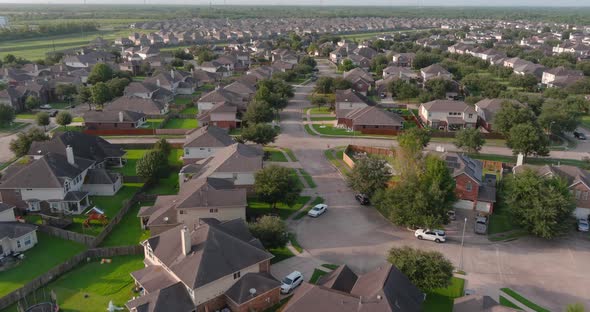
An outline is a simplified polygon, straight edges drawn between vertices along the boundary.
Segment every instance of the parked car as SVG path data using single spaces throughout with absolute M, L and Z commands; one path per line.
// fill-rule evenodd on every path
M 303 276 L 300 272 L 296 271 L 294 271 L 285 277 L 282 281 L 281 289 L 281 293 L 286 294 L 290 293 L 293 290 L 300 285 L 303 281 Z
M 52 107 L 52 106 L 48 104 L 43 104 L 45 105 L 41 105 L 40 108 L 43 109 L 51 109 Z
M 317 217 L 326 212 L 328 207 L 326 204 L 317 204 L 317 205 L 310 209 L 308 213 L 308 216 L 313 217 Z
M 447 216 L 448 216 L 450 221 L 455 221 L 456 219 L 456 214 L 454 210 L 450 210 L 447 212 Z
M 355 198 L 361 205 L 369 205 L 370 203 L 370 201 L 368 197 L 364 194 L 357 194 L 356 193 Z
M 579 139 L 580 140 L 586 140 L 586 137 L 584 133 L 575 131 L 573 133 L 575 138 Z
M 484 216 L 477 216 L 475 220 L 474 231 L 478 234 L 487 234 L 488 220 L 488 218 Z
M 415 231 L 415 237 L 421 240 L 426 239 L 424 240 L 429 240 L 433 241 L 437 243 L 441 243 L 446 241 L 446 233 L 442 230 L 441 230 L 419 229 Z
M 49 111 L 48 115 L 51 117 L 55 117 L 58 113 L 58 111 L 56 110 L 53 110 Z
M 577 225 L 577 230 L 581 232 L 586 232 L 590 231 L 590 224 L 588 220 L 586 219 L 579 219 Z

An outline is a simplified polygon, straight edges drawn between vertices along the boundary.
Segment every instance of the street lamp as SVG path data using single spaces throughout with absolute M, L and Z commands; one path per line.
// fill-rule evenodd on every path
M 460 270 L 463 270 L 463 251 L 464 239 L 466 227 L 467 219 L 467 217 L 465 217 L 464 221 L 464 225 L 462 235 L 461 243 L 460 258 Z

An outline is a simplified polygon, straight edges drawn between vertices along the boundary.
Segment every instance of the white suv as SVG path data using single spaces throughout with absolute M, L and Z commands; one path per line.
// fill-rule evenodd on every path
M 303 281 L 303 277 L 301 273 L 297 271 L 294 271 L 285 277 L 282 282 L 281 289 L 281 293 L 286 294 L 290 293 L 291 291 L 300 285 Z
M 446 241 L 446 236 L 445 232 L 441 230 L 419 229 L 415 231 L 415 237 L 416 237 L 420 240 L 424 239 L 433 241 L 437 243 L 441 243 Z

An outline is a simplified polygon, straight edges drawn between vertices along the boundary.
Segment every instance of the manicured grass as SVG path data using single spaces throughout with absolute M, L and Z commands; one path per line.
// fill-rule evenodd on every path
M 117 168 L 113 170 L 120 173 L 124 176 L 136 176 L 136 163 L 141 157 L 150 150 L 144 149 L 127 149 L 125 157 L 127 161 L 125 165 L 121 168 Z M 182 161 L 180 158 L 183 154 L 183 149 L 172 149 L 168 157 L 168 161 L 169 165 L 177 167 L 182 165 Z
M 319 133 L 323 135 L 345 136 L 351 136 L 355 135 L 360 136 L 363 134 L 359 131 L 350 131 L 346 129 L 342 128 L 337 128 L 333 126 L 329 125 L 325 125 L 313 124 L 312 127 Z
M 81 117 L 74 117 L 72 120 L 72 122 L 84 122 L 84 119 Z
M 68 125 L 70 126 L 60 126 L 53 129 L 52 128 L 52 132 L 64 132 L 68 131 L 77 132 L 82 132 L 84 129 L 84 127 L 80 126 L 74 126 Z
M 340 265 L 332 264 L 323 264 L 320 266 L 327 268 L 331 270 L 334 270 L 338 268 L 339 266 Z
M 451 281 L 451 285 L 449 287 L 445 288 L 434 289 L 434 290 L 427 292 L 426 300 L 423 305 L 423 310 L 427 312 L 453 312 L 453 307 L 454 299 L 463 296 L 463 292 L 465 280 L 459 278 L 453 277 Z
M 316 133 L 312 131 L 311 126 L 310 124 L 305 124 L 304 127 L 305 131 L 310 135 L 314 136 L 318 135 Z
M 275 256 L 272 260 L 271 258 L 271 264 L 274 264 L 292 257 L 295 255 L 286 247 L 281 247 L 283 248 L 277 248 L 269 249 L 268 251 Z
M 147 119 L 146 123 L 143 126 L 143 127 L 151 129 L 158 129 L 163 121 L 165 120 L 163 119 L 157 118 L 159 119 Z
M 288 218 L 292 214 L 296 211 L 300 209 L 306 203 L 310 200 L 310 196 L 300 196 L 293 205 L 289 206 L 283 203 L 279 203 L 276 205 L 277 209 L 273 210 L 269 204 L 262 202 L 255 198 L 248 198 L 248 214 L 250 218 L 256 218 L 256 217 L 268 214 L 277 214 L 284 220 Z
M 198 111 L 198 108 L 196 106 L 190 105 L 189 105 L 181 111 L 180 110 L 180 114 L 187 115 L 197 115 Z
M 499 296 L 499 301 L 500 305 L 508 307 L 514 309 L 521 310 L 520 307 L 519 307 L 503 296 Z
M 242 129 L 240 128 L 234 128 L 229 131 L 229 135 L 233 136 L 237 136 L 241 135 L 242 131 Z
M 176 96 L 174 99 L 174 103 L 180 105 L 185 105 L 192 104 L 192 97 L 180 96 Z
M 170 166 L 179 167 L 183 165 L 183 164 L 181 157 L 183 156 L 183 149 L 171 149 L 170 153 L 168 156 L 168 163 Z
M 309 110 L 310 115 L 316 115 L 331 114 L 332 112 L 329 106 L 324 106 L 320 107 L 314 107 Z
M 114 217 L 127 201 L 131 199 L 139 190 L 142 186 L 134 184 L 126 184 L 113 196 L 91 196 L 90 199 L 94 205 L 104 211 L 107 217 L 110 218 Z M 73 217 L 73 223 L 66 228 L 68 230 L 93 236 L 97 236 L 104 228 L 104 226 L 94 222 L 86 229 L 83 224 L 87 217 L 84 213 L 80 215 Z M 90 208 L 94 206 L 91 204 Z
M 296 162 L 299 160 L 297 158 L 291 149 L 287 148 L 282 148 L 285 153 L 287 154 L 291 161 Z
M 303 177 L 306 182 L 310 188 L 316 188 L 317 186 L 310 174 L 305 171 L 305 170 L 301 168 L 299 169 L 298 169 L 300 173 Z
M 275 162 L 288 162 L 288 160 L 284 153 L 280 150 L 275 148 L 266 147 L 265 149 L 264 147 L 264 151 L 269 154 L 269 156 L 268 161 Z
M 296 177 L 297 179 L 297 183 L 298 187 L 302 189 L 305 188 L 305 187 L 302 181 L 297 172 L 298 172 L 297 169 L 293 168 L 288 169 L 291 171 L 291 175 Z
M 30 125 L 28 123 L 18 122 L 13 122 L 9 124 L 4 124 L 0 125 L 0 132 L 14 132 L 27 126 L 28 125 Z
M 513 290 L 509 288 L 501 288 L 502 291 L 508 295 L 509 295 L 526 306 L 538 312 L 550 312 L 550 310 L 548 310 L 532 302 L 518 293 Z
M 297 213 L 297 215 L 292 219 L 297 220 L 298 220 L 306 216 L 310 209 L 316 205 L 322 203 L 324 203 L 324 199 L 321 197 L 316 197 L 312 203 L 306 207 L 307 208 Z
M 303 249 L 297 240 L 296 236 L 294 233 L 290 233 L 289 236 L 290 242 L 293 248 L 299 252 L 300 253 L 304 252 L 303 251 Z
M 178 194 L 179 186 L 178 182 L 179 177 L 176 172 L 172 171 L 167 177 L 161 178 L 152 186 L 146 190 L 146 194 L 161 195 L 174 195 Z
M 198 127 L 198 121 L 195 119 L 181 119 L 176 118 L 172 119 L 169 119 L 166 123 L 163 128 L 166 129 L 193 129 Z
M 569 159 L 547 158 L 538 158 L 530 157 L 524 160 L 526 164 L 541 165 L 551 164 L 556 165 L 558 164 L 576 166 L 582 168 L 588 168 L 588 163 L 580 160 Z M 498 161 L 502 162 L 516 164 L 516 156 L 508 156 L 489 154 L 469 154 L 469 156 L 475 159 L 488 160 Z
M 21 113 L 16 115 L 16 119 L 23 119 L 32 120 L 36 119 L 36 114 L 34 113 Z
M 310 117 L 311 121 L 335 121 L 336 119 L 336 117 Z
M 328 273 L 322 270 L 318 269 L 314 269 L 313 273 L 309 281 L 309 283 L 313 284 L 317 284 L 317 283 L 321 277 L 328 274 Z
M 0 272 L 0 298 L 22 286 L 28 282 L 75 255 L 85 250 L 86 246 L 74 242 L 57 238 L 41 232 L 37 231 L 38 244 L 31 249 L 25 252 L 25 258 L 19 265 L 7 271 Z
M 136 245 L 150 236 L 150 230 L 141 230 L 140 221 L 137 214 L 142 206 L 152 206 L 155 202 L 139 202 L 133 205 L 113 230 L 105 239 L 101 244 L 101 247 L 124 246 Z

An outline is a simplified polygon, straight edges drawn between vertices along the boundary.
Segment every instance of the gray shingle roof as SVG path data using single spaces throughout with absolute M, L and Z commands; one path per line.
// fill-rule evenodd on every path
M 37 228 L 36 226 L 29 224 L 18 222 L 0 222 L 0 239 L 8 238 L 13 239 L 21 237 L 29 233 L 34 232 Z
M 319 279 L 318 284 L 331 289 L 349 293 L 352 289 L 357 281 L 358 277 L 349 267 L 345 265 L 341 265 L 335 270 L 328 274 L 323 276 Z
M 123 123 L 133 123 L 137 122 L 146 116 L 145 114 L 132 111 L 124 110 L 122 111 L 90 111 L 83 114 L 84 121 L 87 123 L 99 123 L 103 122 L 110 123 L 120 123 L 119 113 L 123 113 Z
M 213 126 L 206 126 L 199 128 L 192 131 L 186 136 L 184 147 L 226 147 L 235 143 L 233 139 L 226 130 Z
M 67 146 L 72 146 L 75 156 L 87 159 L 94 160 L 99 163 L 104 161 L 107 158 L 113 158 L 122 157 L 125 153 L 122 149 L 110 143 L 98 136 L 89 135 L 79 132 L 68 131 L 61 133 L 56 133 L 50 141 L 39 141 L 33 142 L 29 150 L 28 155 L 43 155 L 50 152 L 56 154 L 65 155 Z
M 404 119 L 400 116 L 394 113 L 387 112 L 374 106 L 368 106 L 363 108 L 359 108 L 349 112 L 345 118 L 353 120 L 353 125 L 355 126 L 359 125 L 380 126 L 393 126 L 400 127 L 403 125 Z
M 237 304 L 241 304 L 253 299 L 258 295 L 263 294 L 273 289 L 280 287 L 281 283 L 275 279 L 268 273 L 247 273 L 237 282 L 225 292 L 225 295 Z M 254 289 L 257 291 L 253 297 L 250 293 L 250 289 Z
M 181 281 L 170 286 L 155 291 L 130 301 L 126 303 L 126 307 L 131 310 L 131 309 L 136 308 L 138 312 L 166 312 L 170 311 L 181 312 L 190 312 L 194 310 L 195 306 L 185 287 Z

